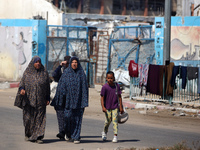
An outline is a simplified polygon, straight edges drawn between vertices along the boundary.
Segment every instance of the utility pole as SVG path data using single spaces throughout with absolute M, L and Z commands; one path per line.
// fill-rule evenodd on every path
M 164 65 L 168 65 L 170 62 L 170 55 L 171 43 L 170 45 L 171 39 L 170 41 L 171 37 L 171 0 L 165 0 L 165 7 L 164 22 L 164 40 L 163 55 L 163 63 Z

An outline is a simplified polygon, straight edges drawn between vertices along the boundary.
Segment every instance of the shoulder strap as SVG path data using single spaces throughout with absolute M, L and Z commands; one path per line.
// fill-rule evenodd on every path
M 118 106 L 119 104 L 119 98 L 118 94 L 118 90 L 117 86 L 118 88 L 117 83 L 115 83 L 116 89 L 116 93 L 118 100 Z
M 115 83 L 116 88 L 116 92 L 115 92 L 118 97 L 118 94 L 117 83 Z

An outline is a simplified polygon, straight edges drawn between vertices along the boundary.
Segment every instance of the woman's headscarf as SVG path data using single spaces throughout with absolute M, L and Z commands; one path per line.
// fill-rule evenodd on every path
M 54 101 L 52 105 L 55 106 L 61 106 L 66 108 L 67 109 L 75 109 L 84 108 L 88 106 L 88 86 L 86 76 L 84 71 L 82 68 L 78 58 L 77 57 L 73 57 L 70 59 L 70 63 L 68 68 L 64 70 L 64 72 L 61 77 L 59 81 L 57 89 L 56 94 L 53 101 Z M 71 67 L 71 65 L 73 60 L 77 60 L 78 64 L 76 71 Z
M 42 106 L 46 106 L 46 101 L 50 99 L 50 89 L 49 76 L 47 71 L 45 71 L 44 67 L 41 63 L 41 68 L 37 70 L 34 66 L 35 61 L 41 59 L 37 56 L 34 56 L 26 69 L 21 80 L 19 85 L 19 89 L 15 100 L 15 104 L 14 105 L 19 107 L 21 108 L 26 105 L 31 105 L 29 106 L 35 107 L 38 105 Z M 24 96 L 20 95 L 20 90 L 23 89 L 24 89 L 26 94 Z
M 41 64 L 41 60 L 40 57 L 36 57 L 34 60 L 34 64 L 35 63 L 38 61 L 40 61 Z

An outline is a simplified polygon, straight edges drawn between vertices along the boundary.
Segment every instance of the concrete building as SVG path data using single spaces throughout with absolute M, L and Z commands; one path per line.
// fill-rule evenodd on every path
M 62 14 L 63 12 L 61 11 L 51 3 L 45 0 L 16 0 L 18 1 L 10 0 L 1 0 L 0 9 L 0 19 L 44 19 L 48 21 L 48 24 L 53 25 L 61 25 L 62 23 Z
M 118 16 L 124 16 L 124 18 L 135 17 L 142 17 L 139 22 L 148 22 L 144 17 L 149 17 L 164 16 L 164 10 L 165 0 L 105 0 L 47 0 L 19 0 L 15 1 L 7 0 L 1 0 L 0 11 L 0 18 L 3 19 L 43 19 L 47 20 L 47 25 L 63 25 L 63 13 L 70 15 L 75 13 L 80 20 L 83 15 L 89 15 L 87 18 L 97 14 L 103 15 Z M 200 0 L 172 0 L 172 9 L 171 16 L 200 16 Z M 112 17 L 117 20 L 116 17 Z M 123 21 L 129 21 L 128 19 Z M 82 14 L 81 16 L 77 14 Z
M 97 14 L 101 14 L 126 15 L 145 16 L 160 16 L 164 14 L 164 4 L 165 0 L 159 0 L 161 1 L 153 0 L 94 0 L 72 0 L 74 1 L 69 0 L 65 0 L 65 1 L 67 8 L 67 12 L 70 13 L 82 13 Z M 62 0 L 51 0 L 56 7 L 60 8 Z M 172 11 L 173 15 L 176 10 L 176 0 L 172 0 L 173 4 L 172 3 L 173 7 Z

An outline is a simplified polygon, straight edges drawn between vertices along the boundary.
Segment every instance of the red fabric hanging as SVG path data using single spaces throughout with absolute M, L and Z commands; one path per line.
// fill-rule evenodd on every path
M 129 75 L 132 77 L 138 77 L 138 66 L 137 62 L 136 64 L 134 60 L 130 60 L 128 68 L 129 72 Z

